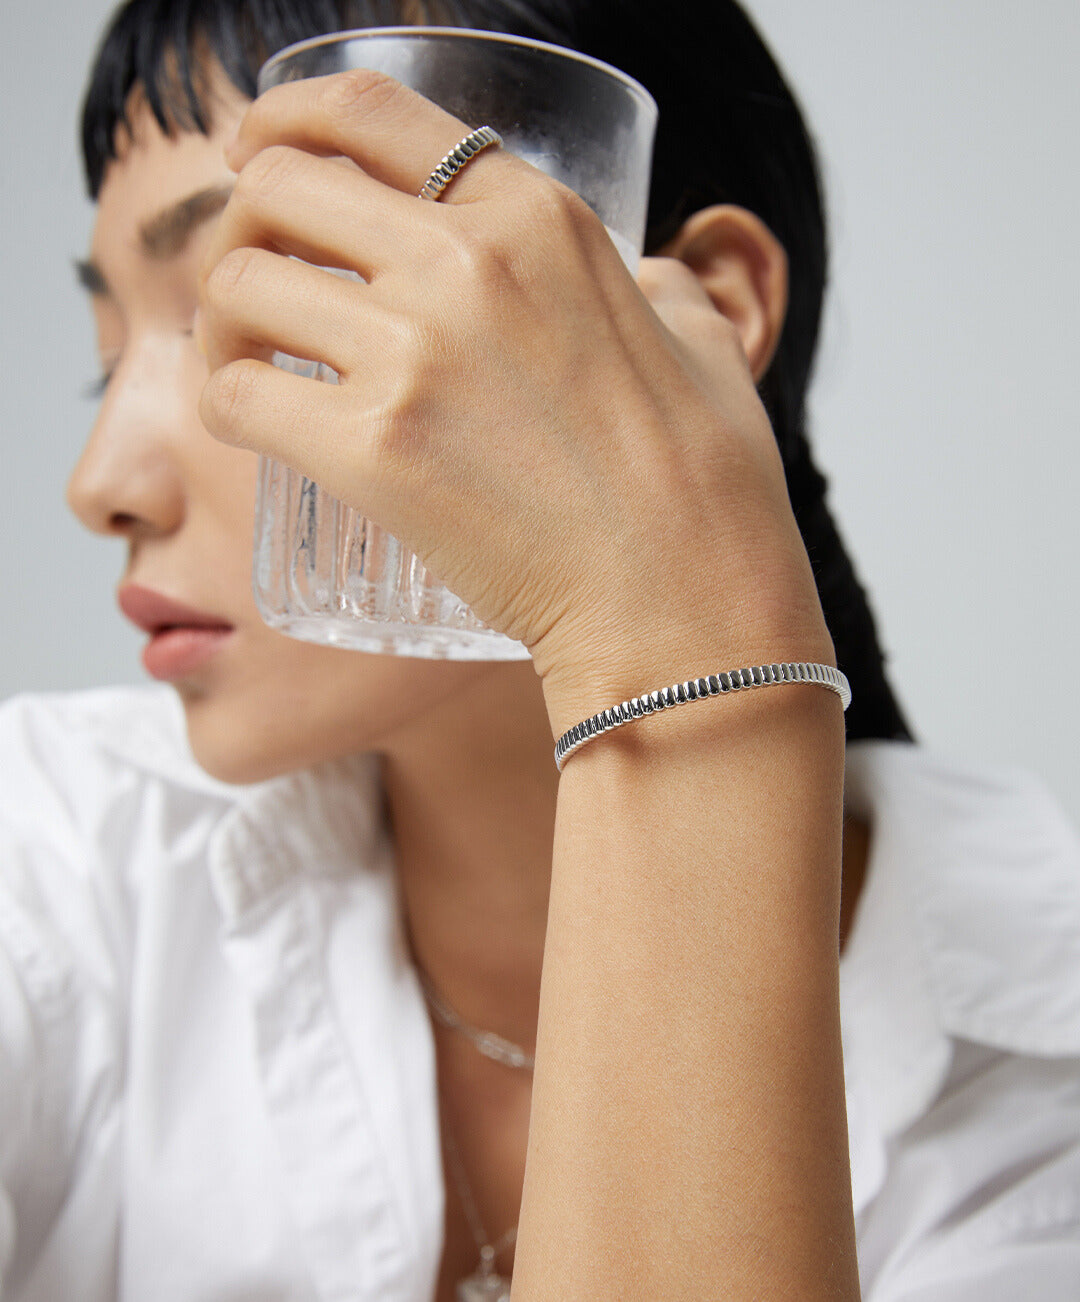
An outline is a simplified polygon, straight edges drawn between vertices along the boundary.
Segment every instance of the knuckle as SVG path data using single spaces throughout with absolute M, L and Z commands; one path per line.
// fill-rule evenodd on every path
M 200 414 L 203 422 L 211 434 L 235 444 L 242 443 L 241 433 L 245 424 L 243 418 L 253 399 L 256 380 L 254 367 L 243 359 L 229 364 L 215 371 L 206 382 L 200 401 Z
M 351 124 L 358 115 L 381 111 L 394 104 L 408 94 L 404 85 L 383 73 L 366 69 L 352 69 L 327 79 L 323 94 L 324 98 L 323 109 L 334 118 Z
M 260 150 L 241 170 L 234 189 L 234 196 L 248 208 L 259 208 L 295 184 L 304 165 L 304 156 L 301 151 L 284 145 L 271 145 Z
M 435 367 L 432 351 L 423 331 L 414 322 L 402 327 L 398 341 L 403 363 L 397 370 L 393 383 L 388 389 L 385 410 L 390 421 L 382 435 L 384 450 L 389 451 L 409 446 L 415 439 L 417 430 L 421 424 Z
M 523 188 L 523 197 L 533 221 L 542 229 L 549 231 L 560 239 L 567 238 L 581 239 L 594 233 L 596 227 L 603 231 L 602 225 L 588 204 L 572 190 L 545 177 L 538 176 L 532 184 Z
M 387 315 L 381 323 L 384 343 L 394 364 L 387 368 L 387 377 L 370 426 L 372 443 L 381 461 L 387 465 L 409 464 L 416 458 L 418 445 L 422 444 L 426 418 L 430 413 L 433 393 L 438 392 L 441 351 L 434 342 L 431 327 L 407 315 Z
M 603 224 L 585 201 L 568 188 L 537 172 L 514 189 L 514 197 L 504 206 L 496 250 L 510 266 L 535 265 L 539 250 L 558 250 L 559 259 L 582 257 L 590 263 L 603 254 L 610 242 Z M 525 248 L 522 239 L 522 231 L 529 231 L 530 238 Z
M 500 246 L 489 232 L 483 232 L 462 224 L 457 229 L 448 231 L 440 252 L 442 262 L 450 262 L 454 274 L 474 292 L 482 292 L 490 288 L 493 281 L 501 278 L 503 267 Z M 448 274 L 444 269 L 440 274 Z
M 204 295 L 207 308 L 214 313 L 226 310 L 235 297 L 256 274 L 259 251 L 251 248 L 234 248 L 225 253 L 207 275 L 204 287 Z
M 638 281 L 644 291 L 697 303 L 702 297 L 703 291 L 700 283 L 688 265 L 679 259 L 671 256 L 642 257 L 639 264 Z
M 459 257 L 472 260 L 472 274 L 478 288 L 493 290 L 507 280 L 519 287 L 527 286 L 553 259 L 562 264 L 592 265 L 602 256 L 610 243 L 606 230 L 600 220 L 580 197 L 566 187 L 538 173 L 523 179 L 513 190 L 498 214 L 492 216 L 480 247 L 471 251 L 466 247 L 460 250 Z
M 408 422 L 403 418 L 400 404 L 392 400 L 369 412 L 365 430 L 367 451 L 384 482 L 395 480 L 415 457 L 415 440 Z
M 513 276 L 513 267 L 520 243 L 520 231 L 516 240 L 501 229 L 503 223 L 477 219 L 466 204 L 458 209 L 448 204 L 444 210 L 444 219 L 430 227 L 428 236 L 416 253 L 424 283 L 443 287 L 444 295 L 429 297 L 419 311 L 429 330 L 440 313 L 439 298 L 450 305 L 459 329 L 465 330 L 471 313 L 481 304 L 487 303 L 491 292 L 506 288 L 505 281 Z
M 238 128 L 238 140 L 250 143 L 257 142 L 287 111 L 286 107 L 291 96 L 295 94 L 295 89 L 287 83 L 273 86 L 259 94 L 246 106 Z
M 743 356 L 743 340 L 742 335 L 735 321 L 722 313 L 718 308 L 707 313 L 707 320 L 713 331 L 719 344 L 730 352 Z

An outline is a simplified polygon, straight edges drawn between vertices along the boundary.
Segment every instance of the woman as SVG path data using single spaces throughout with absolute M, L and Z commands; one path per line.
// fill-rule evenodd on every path
M 282 88 L 246 112 L 257 62 L 289 38 L 416 15 L 393 8 L 269 5 L 164 6 L 137 1 L 116 20 L 92 79 L 83 133 L 98 216 L 86 266 L 108 385 L 69 497 L 85 524 L 129 543 L 120 606 L 150 633 L 146 667 L 176 686 L 194 758 L 216 780 L 263 784 L 233 793 L 187 762 L 162 699 L 111 695 L 9 709 L 5 745 L 25 755 L 8 795 L 7 1090 L 11 1098 L 4 1278 L 14 1298 L 89 1295 L 453 1298 L 459 1280 L 514 1272 L 515 1297 L 857 1297 L 854 1196 L 867 1297 L 1010 1296 L 1037 1271 L 1042 1296 L 1067 1296 L 1076 1277 L 1078 1020 L 1061 914 L 1077 906 L 1075 847 L 1040 795 L 944 771 L 906 746 L 853 753 L 844 817 L 841 703 L 817 686 L 744 693 L 629 724 L 553 767 L 552 738 L 604 706 L 676 680 L 760 662 L 837 660 L 853 683 L 849 738 L 905 738 L 862 598 L 826 512 L 801 427 L 824 271 L 820 209 L 806 134 L 769 56 L 734 5 L 709 6 L 678 49 L 651 30 L 647 6 L 623 6 L 618 25 L 586 6 L 461 5 L 432 16 L 554 39 L 609 59 L 642 78 L 662 102 L 649 252 L 636 288 L 594 218 L 556 186 L 495 149 L 473 159 L 437 204 L 418 204 L 416 190 L 466 128 L 404 90 L 366 75 Z M 530 645 L 533 666 L 442 665 L 363 657 L 289 642 L 260 625 L 247 592 L 253 457 L 208 436 L 292 459 L 402 536 L 489 622 Z M 694 172 L 681 144 L 722 94 L 726 173 L 706 153 Z M 1011 941 L 951 933 L 983 903 L 965 874 L 974 865 L 998 918 L 1017 913 Z M 265 365 L 273 346 L 333 364 L 343 383 L 317 387 Z M 844 1001 L 852 1159 L 848 1166 L 837 989 Z M 1004 966 L 1005 1013 L 995 985 L 956 976 L 961 964 Z M 369 284 L 350 285 L 282 254 L 358 269 Z M 643 585 L 637 548 L 644 521 L 658 568 Z M 715 82 L 685 74 L 693 48 L 708 52 Z

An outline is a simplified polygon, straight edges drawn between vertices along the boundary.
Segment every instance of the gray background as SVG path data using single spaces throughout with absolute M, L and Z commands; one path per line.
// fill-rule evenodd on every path
M 1077 674 L 1080 661 L 1075 494 L 1080 473 L 1077 362 L 1080 339 L 1080 181 L 1080 7 L 1072 0 L 1040 0 L 1031 6 L 975 1 L 754 0 L 750 6 L 799 89 L 821 143 L 833 222 L 833 284 L 813 408 L 817 440 L 841 520 L 876 602 L 898 685 L 921 737 L 941 750 L 1037 770 L 1080 819 Z M 92 415 L 79 391 L 96 374 L 88 312 L 74 284 L 69 261 L 86 250 L 90 223 L 75 147 L 76 111 L 91 47 L 111 5 L 103 0 L 55 0 L 7 7 L 2 58 L 3 295 L 2 344 L 8 378 L 0 394 L 5 482 L 0 524 L 7 588 L 0 655 L 0 693 L 139 680 L 139 638 L 116 614 L 111 592 L 123 558 L 120 545 L 85 537 L 61 507 L 63 483 Z

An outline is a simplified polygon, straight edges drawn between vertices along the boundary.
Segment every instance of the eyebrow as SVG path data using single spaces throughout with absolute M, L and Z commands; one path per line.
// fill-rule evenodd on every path
M 221 184 L 201 189 L 170 205 L 141 225 L 139 235 L 143 251 L 152 259 L 165 260 L 181 252 L 195 229 L 204 222 L 219 214 L 225 207 L 232 192 L 232 184 Z
M 203 188 L 171 204 L 141 224 L 139 228 L 139 243 L 145 255 L 154 261 L 164 261 L 181 253 L 194 231 L 205 222 L 216 216 L 224 209 L 232 192 L 232 184 L 221 184 Z M 85 260 L 77 259 L 74 264 L 78 283 L 93 296 L 111 296 L 111 291 L 104 273 L 92 259 Z

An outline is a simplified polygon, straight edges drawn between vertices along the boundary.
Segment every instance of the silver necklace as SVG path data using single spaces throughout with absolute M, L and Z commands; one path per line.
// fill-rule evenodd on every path
M 459 1151 L 444 1117 L 443 1132 L 448 1161 L 466 1217 L 480 1256 L 479 1264 L 471 1275 L 459 1281 L 456 1287 L 457 1302 L 510 1302 L 510 1281 L 497 1271 L 498 1255 L 516 1241 L 517 1226 L 510 1227 L 494 1244 L 490 1240 L 479 1214 L 464 1168 Z
M 450 1170 L 480 1258 L 478 1266 L 470 1276 L 459 1281 L 456 1287 L 457 1302 L 510 1302 L 510 1281 L 497 1271 L 498 1256 L 516 1241 L 517 1225 L 507 1230 L 496 1242 L 491 1242 L 478 1211 L 459 1151 L 443 1112 L 442 1129 Z M 468 1024 L 435 991 L 425 973 L 417 965 L 416 972 L 425 998 L 435 1017 L 442 1025 L 465 1035 L 484 1056 L 503 1065 L 532 1072 L 535 1058 L 517 1045 L 492 1032 L 483 1031 Z
M 534 1067 L 534 1056 L 529 1054 L 521 1047 L 492 1032 L 480 1030 L 465 1022 L 435 991 L 425 973 L 417 966 L 417 975 L 426 1000 L 437 1020 L 446 1027 L 459 1032 L 471 1041 L 482 1055 L 509 1067 L 532 1071 Z

